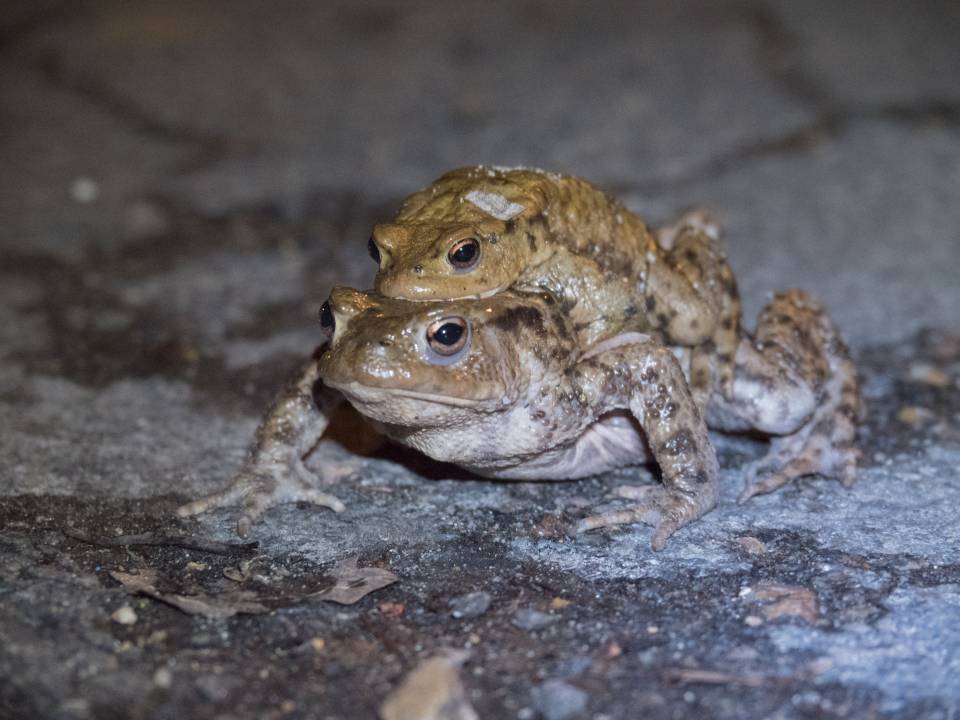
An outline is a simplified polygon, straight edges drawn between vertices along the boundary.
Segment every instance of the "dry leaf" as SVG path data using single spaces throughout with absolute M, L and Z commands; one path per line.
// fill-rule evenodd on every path
M 157 589 L 157 573 L 155 569 L 146 569 L 137 575 L 113 570 L 110 574 L 131 593 L 147 595 L 189 614 L 210 617 L 228 617 L 238 614 L 257 614 L 269 612 L 272 608 L 290 606 L 312 599 L 327 600 L 344 604 L 353 604 L 371 592 L 396 582 L 399 578 L 388 570 L 374 567 L 358 568 L 356 557 L 340 562 L 333 570 L 335 584 L 320 591 L 315 590 L 328 582 L 326 574 L 309 578 L 310 582 L 298 582 L 293 585 L 286 581 L 290 573 L 282 567 L 267 567 L 262 575 L 254 559 L 224 570 L 224 576 L 241 586 L 231 590 L 209 594 L 162 592 Z
M 230 617 L 237 614 L 256 614 L 270 612 L 268 608 L 256 601 L 256 594 L 249 591 L 233 592 L 215 596 L 199 595 L 181 595 L 170 593 L 160 593 L 153 584 L 156 572 L 135 575 L 111 570 L 110 575 L 124 586 L 126 590 L 132 594 L 143 594 L 170 605 L 188 614 L 214 618 Z
M 390 571 L 382 568 L 374 567 L 358 568 L 356 556 L 342 561 L 335 566 L 333 573 L 336 582 L 334 586 L 313 595 L 313 597 L 326 601 L 330 601 L 346 605 L 353 604 L 357 602 L 368 594 L 398 581 L 398 577 Z
M 662 672 L 663 680 L 667 683 L 675 685 L 697 684 L 720 685 L 740 685 L 750 687 L 760 687 L 772 680 L 758 673 L 743 673 L 739 674 L 713 670 L 682 668 L 668 668 Z
M 241 583 L 246 579 L 243 573 L 237 567 L 226 567 L 222 572 L 223 576 L 232 581 L 237 583 Z
M 782 686 L 800 680 L 807 680 L 815 677 L 830 669 L 833 665 L 829 660 L 818 659 L 801 666 L 798 671 L 788 676 L 767 676 L 756 672 L 736 673 L 703 669 L 679 668 L 669 668 L 663 671 L 662 678 L 667 683 L 675 685 L 697 684 L 718 685 L 737 685 L 749 687 L 776 686 Z
M 814 624 L 819 620 L 818 599 L 814 591 L 808 588 L 770 583 L 762 583 L 752 588 L 750 599 L 761 602 L 768 600 L 776 601 L 760 607 L 767 620 L 774 620 L 781 617 L 798 617 L 810 624 Z
M 458 668 L 466 660 L 467 654 L 461 651 L 449 651 L 448 653 L 431 658 L 423 662 L 406 677 L 400 686 L 389 695 L 381 706 L 380 715 L 383 720 L 478 720 L 478 716 L 466 699 L 463 687 L 458 674 Z

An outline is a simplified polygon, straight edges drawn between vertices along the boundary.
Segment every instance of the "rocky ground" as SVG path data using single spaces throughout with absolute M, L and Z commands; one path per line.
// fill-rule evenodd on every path
M 483 718 L 957 718 L 960 714 L 960 327 L 960 43 L 960 13 L 953 2 L 483 3 L 453 9 L 449 3 L 59 2 L 13 0 L 0 13 L 0 718 L 355 718 L 401 716 L 404 703 L 445 705 L 438 718 Z M 356 457 L 358 475 L 331 488 L 349 507 L 341 514 L 296 505 L 271 510 L 246 544 L 232 533 L 237 514 L 227 510 L 185 522 L 172 516 L 178 503 L 224 485 L 240 462 L 260 412 L 292 368 L 319 340 L 316 310 L 334 284 L 369 286 L 374 270 L 364 247 L 372 222 L 388 218 L 398 199 L 453 166 L 477 162 L 535 165 L 592 178 L 656 223 L 695 202 L 717 209 L 750 319 L 775 287 L 804 286 L 825 301 L 850 341 L 864 376 L 863 471 L 853 491 L 816 477 L 738 507 L 741 464 L 763 450 L 754 441 L 719 439 L 725 489 L 718 509 L 652 554 L 647 527 L 635 526 L 568 539 L 562 528 L 592 508 L 615 505 L 618 484 L 652 479 L 645 468 L 575 483 L 513 484 L 478 481 L 409 453 L 376 447 L 356 417 L 344 414 L 309 463 Z

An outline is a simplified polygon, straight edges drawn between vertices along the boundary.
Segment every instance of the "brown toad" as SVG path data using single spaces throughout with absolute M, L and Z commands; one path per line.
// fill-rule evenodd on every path
M 548 291 L 569 310 L 583 349 L 623 331 L 657 332 L 667 344 L 696 348 L 690 355 L 690 385 L 702 407 L 716 382 L 727 395 L 732 390 L 733 360 L 739 337 L 740 304 L 734 277 L 716 241 L 716 227 L 703 211 L 691 213 L 654 235 L 638 216 L 585 180 L 535 170 L 468 167 L 452 171 L 406 199 L 393 221 L 375 226 L 368 247 L 379 268 L 374 287 L 385 296 L 419 301 L 487 297 L 508 288 L 529 292 Z
M 341 510 L 342 503 L 321 491 L 301 460 L 325 431 L 333 406 L 345 398 L 387 436 L 439 460 L 455 463 L 485 477 L 531 480 L 577 478 L 647 461 L 647 446 L 661 470 L 663 484 L 625 490 L 624 495 L 639 500 L 635 507 L 585 518 L 578 529 L 641 521 L 655 525 L 652 546 L 659 550 L 672 533 L 713 508 L 718 494 L 717 460 L 701 412 L 692 397 L 675 353 L 647 335 L 626 331 L 583 349 L 573 318 L 551 293 L 500 292 L 487 298 L 424 303 L 385 298 L 377 294 L 337 288 L 322 310 L 321 320 L 330 337 L 326 347 L 276 401 L 259 428 L 253 452 L 235 482 L 228 489 L 180 508 L 181 516 L 240 501 L 244 507 L 238 529 L 242 535 L 265 509 L 280 502 L 304 500 Z M 802 292 L 794 291 L 777 296 L 761 315 L 755 340 L 743 339 L 737 347 L 735 383 L 730 398 L 716 393 L 710 398 L 706 418 L 716 429 L 776 433 L 770 454 L 757 464 L 742 497 L 769 491 L 802 474 L 825 473 L 851 483 L 854 474 L 853 419 L 856 408 L 856 375 L 832 322 Z

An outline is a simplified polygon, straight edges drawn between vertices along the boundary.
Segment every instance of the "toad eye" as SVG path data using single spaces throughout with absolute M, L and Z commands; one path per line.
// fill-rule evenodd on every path
M 466 320 L 459 317 L 447 317 L 434 322 L 427 328 L 426 337 L 428 345 L 433 352 L 445 358 L 449 358 L 459 353 L 465 347 L 469 334 Z
M 379 266 L 381 261 L 381 255 L 378 247 L 375 242 L 373 237 L 369 237 L 367 248 L 370 256 Z
M 480 245 L 477 239 L 472 237 L 460 240 L 452 246 L 448 253 L 448 260 L 455 268 L 462 269 L 468 269 L 475 265 L 480 256 Z
M 325 334 L 329 336 L 333 335 L 335 328 L 335 318 L 331 309 L 329 302 L 324 302 L 321 307 L 320 312 L 320 320 L 321 326 Z

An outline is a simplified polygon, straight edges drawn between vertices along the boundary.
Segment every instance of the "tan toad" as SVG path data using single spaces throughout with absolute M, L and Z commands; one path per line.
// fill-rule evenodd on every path
M 509 288 L 520 292 L 550 292 L 570 313 L 582 348 L 625 331 L 656 332 L 667 344 L 690 347 L 690 385 L 702 407 L 716 383 L 728 396 L 732 389 L 734 356 L 739 337 L 740 302 L 734 277 L 716 241 L 716 227 L 704 211 L 691 213 L 654 235 L 638 216 L 585 180 L 525 168 L 511 169 L 470 167 L 453 170 L 405 200 L 393 221 L 375 226 L 368 248 L 379 267 L 374 287 L 385 296 L 420 301 L 486 297 Z
M 705 428 L 773 434 L 771 453 L 752 468 L 742 498 L 777 488 L 800 474 L 820 473 L 853 482 L 857 455 L 852 445 L 857 398 L 855 370 L 835 329 L 823 311 L 798 290 L 778 295 L 760 316 L 756 337 L 741 339 L 736 349 L 734 381 L 730 395 L 712 394 L 705 416 L 695 403 L 675 354 L 650 336 L 625 331 L 584 348 L 577 322 L 553 293 L 499 292 L 486 298 L 417 303 L 339 288 L 324 306 L 320 317 L 331 338 L 320 356 L 308 361 L 299 377 L 277 400 L 260 426 L 252 454 L 235 481 L 228 489 L 180 508 L 181 516 L 242 502 L 241 535 L 270 505 L 301 499 L 342 511 L 342 503 L 322 491 L 302 463 L 303 456 L 325 432 L 333 406 L 344 398 L 386 435 L 435 459 L 452 462 L 486 477 L 525 479 L 577 478 L 647 461 L 646 446 L 661 469 L 662 484 L 624 490 L 624 495 L 639 500 L 632 508 L 588 517 L 579 523 L 579 530 L 640 521 L 654 525 L 653 548 L 661 549 L 671 534 L 713 508 L 718 494 L 717 459 Z

